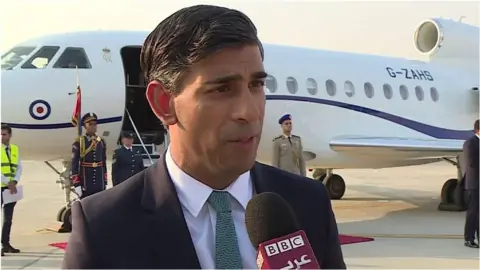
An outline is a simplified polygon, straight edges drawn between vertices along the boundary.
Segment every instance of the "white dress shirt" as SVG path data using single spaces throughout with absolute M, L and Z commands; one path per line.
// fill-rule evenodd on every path
M 20 178 L 21 175 L 23 170 L 23 166 L 20 158 L 20 154 L 18 152 L 18 161 L 16 173 L 14 179 L 15 180 L 18 182 L 19 182 Z M 8 178 L 6 177 L 2 174 L 1 181 L 4 183 L 8 183 Z M 5 149 L 7 146 L 3 144 L 2 143 L 2 147 Z M 9 153 L 7 154 L 11 155 L 11 148 L 9 148 Z
M 191 237 L 202 269 L 215 269 L 215 236 L 216 214 L 215 210 L 206 202 L 213 189 L 189 176 L 178 167 L 173 160 L 170 153 L 170 148 L 166 153 L 166 166 L 177 192 Z M 246 172 L 228 187 L 224 190 L 229 192 L 232 198 L 231 203 L 232 216 L 235 228 L 242 260 L 243 269 L 257 269 L 256 260 L 256 250 L 251 243 L 246 230 L 245 221 L 245 211 L 248 201 L 252 198 L 254 191 L 253 184 L 250 176 L 250 172 Z

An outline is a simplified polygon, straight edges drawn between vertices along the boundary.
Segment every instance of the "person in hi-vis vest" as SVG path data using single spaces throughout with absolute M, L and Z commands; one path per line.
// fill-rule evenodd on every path
M 3 192 L 8 189 L 12 194 L 17 192 L 16 186 L 22 172 L 22 166 L 19 154 L 19 147 L 9 142 L 12 135 L 12 130 L 9 126 L 2 124 L 1 129 L 2 140 L 1 159 L 1 169 L 2 173 L 1 180 L 1 185 L 3 221 L 1 241 L 2 245 L 1 256 L 4 256 L 5 253 L 18 253 L 21 251 L 11 246 L 10 241 L 10 235 L 12 224 L 13 213 L 16 202 L 5 204 L 3 204 Z

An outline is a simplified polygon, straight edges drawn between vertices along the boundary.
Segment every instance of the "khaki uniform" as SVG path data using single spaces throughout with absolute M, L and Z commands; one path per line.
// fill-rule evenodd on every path
M 290 136 L 291 144 L 286 135 L 281 135 L 274 138 L 273 141 L 273 147 L 272 166 L 276 167 L 283 170 L 299 175 L 306 176 L 306 168 L 305 161 L 302 154 L 303 150 L 301 139 L 299 136 L 292 135 Z

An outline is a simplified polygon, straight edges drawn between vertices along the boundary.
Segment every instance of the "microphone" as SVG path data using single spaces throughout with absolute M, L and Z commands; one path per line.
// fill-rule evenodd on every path
M 265 192 L 255 196 L 248 202 L 245 216 L 246 228 L 251 242 L 257 249 L 257 265 L 259 269 L 320 269 L 319 265 L 304 231 L 301 230 L 292 208 L 288 204 L 281 196 L 275 193 Z

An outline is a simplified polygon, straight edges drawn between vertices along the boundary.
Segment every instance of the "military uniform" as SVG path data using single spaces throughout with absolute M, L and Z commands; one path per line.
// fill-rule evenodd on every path
M 72 146 L 72 179 L 74 187 L 82 186 L 82 192 L 81 199 L 91 195 L 102 191 L 106 189 L 107 183 L 106 151 L 106 143 L 102 138 L 94 134 L 89 134 L 77 138 Z M 82 123 L 86 123 L 90 121 L 97 121 L 97 115 L 90 113 L 82 117 Z
M 306 168 L 305 161 L 302 154 L 303 148 L 300 136 L 292 135 L 289 137 L 285 135 L 281 135 L 274 138 L 273 141 L 273 149 L 272 166 L 276 167 L 283 170 L 296 174 L 304 176 L 306 175 Z
M 288 136 L 283 134 L 273 139 L 273 145 L 272 166 L 276 167 L 283 170 L 299 175 L 306 176 L 306 168 L 305 161 L 302 154 L 303 148 L 300 137 L 295 135 Z M 291 122 L 284 123 L 287 121 L 291 121 L 291 114 L 285 114 L 277 121 L 281 125 L 285 125 L 284 129 L 285 128 L 290 127 L 289 131 L 291 131 Z
M 127 148 L 126 146 L 122 146 L 115 150 L 113 155 L 112 168 L 112 181 L 114 187 L 132 176 L 145 169 L 142 156 L 140 151 Z M 121 136 L 129 138 L 133 135 L 125 134 Z

